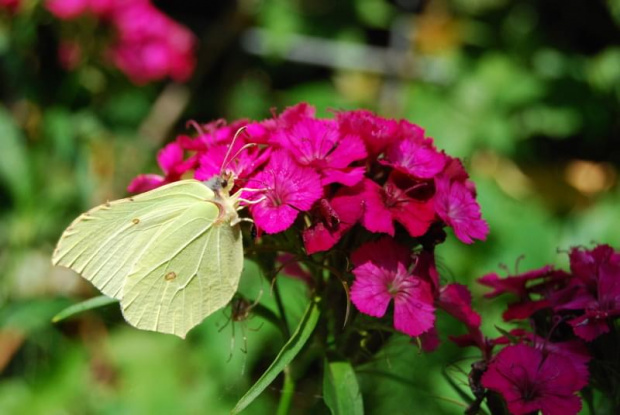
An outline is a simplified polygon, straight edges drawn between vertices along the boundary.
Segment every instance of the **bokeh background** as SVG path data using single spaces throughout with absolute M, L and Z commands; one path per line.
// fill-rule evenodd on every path
M 278 332 L 258 317 L 230 324 L 230 309 L 209 318 L 184 341 L 164 335 L 136 331 L 125 324 L 115 304 L 57 324 L 50 318 L 69 305 L 97 294 L 73 272 L 51 267 L 50 256 L 58 236 L 75 216 L 94 205 L 125 196 L 127 183 L 138 173 L 157 172 L 156 151 L 177 134 L 189 132 L 186 121 L 270 117 L 273 111 L 304 100 L 317 107 L 321 116 L 330 116 L 329 109 L 368 108 L 388 117 L 405 118 L 423 127 L 448 154 L 462 157 L 478 187 L 478 198 L 492 231 L 487 241 L 465 246 L 452 236 L 437 250 L 442 278 L 470 284 L 488 336 L 498 335 L 495 325 L 511 328 L 501 321 L 502 300 L 483 300 L 474 279 L 494 270 L 509 274 L 552 263 L 563 266 L 562 249 L 599 242 L 620 247 L 620 193 L 617 180 L 620 157 L 620 0 L 321 0 L 153 1 L 156 8 L 193 32 L 197 40 L 195 68 L 184 83 L 164 77 L 147 81 L 131 79 L 100 51 L 115 35 L 92 15 L 66 20 L 53 15 L 40 0 L 0 0 L 0 414 L 227 414 L 282 346 Z M 466 390 L 466 373 L 476 352 L 457 349 L 444 338 L 439 351 L 423 355 L 404 338 L 397 338 L 369 363 L 357 368 L 367 414 L 458 414 L 466 403 L 451 384 Z M 329 413 L 322 402 L 318 367 L 316 376 L 299 381 L 294 413 Z M 255 267 L 248 263 L 242 282 L 244 291 L 269 306 L 272 300 Z M 246 413 L 274 413 L 282 386 L 279 379 Z M 306 289 L 296 280 L 285 281 L 284 294 L 293 311 Z M 438 323 L 443 336 L 463 330 L 443 316 Z

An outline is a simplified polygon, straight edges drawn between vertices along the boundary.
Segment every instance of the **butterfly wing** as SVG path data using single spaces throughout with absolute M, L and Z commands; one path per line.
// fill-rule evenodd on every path
M 127 277 L 138 263 L 149 254 L 151 244 L 163 233 L 169 232 L 170 227 L 184 212 L 197 205 L 207 205 L 214 209 L 214 204 L 204 202 L 214 198 L 213 191 L 197 180 L 185 180 L 172 183 L 136 196 L 107 203 L 94 208 L 78 217 L 65 231 L 61 237 L 52 258 L 53 264 L 68 267 L 80 274 L 106 295 L 120 300 L 122 293 L 122 288 Z
M 206 317 L 229 303 L 237 289 L 243 265 L 243 250 L 241 233 L 238 225 L 232 226 L 226 222 L 216 222 L 220 211 L 215 204 L 201 204 L 192 207 L 179 217 L 167 231 L 158 235 L 156 240 L 151 244 L 148 255 L 139 261 L 124 285 L 121 303 L 125 319 L 137 328 L 178 335 L 183 338 L 189 330 L 198 324 Z

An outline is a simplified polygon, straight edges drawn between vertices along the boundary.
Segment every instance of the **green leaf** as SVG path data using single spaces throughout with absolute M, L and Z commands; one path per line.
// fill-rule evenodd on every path
M 52 318 L 52 322 L 56 323 L 83 312 L 89 310 L 105 306 L 119 301 L 113 298 L 108 297 L 104 295 L 101 295 L 76 304 L 70 306 L 66 308 L 57 314 Z
M 356 375 L 349 361 L 336 361 L 330 362 L 326 360 L 324 368 L 323 388 L 324 400 L 333 415 L 362 414 L 364 413 L 362 397 Z
M 27 149 L 25 143 L 25 139 L 15 123 L 9 112 L 0 106 L 0 181 L 5 182 L 9 190 L 17 201 L 26 201 L 33 193 L 31 187 Z
M 269 367 L 258 380 L 238 402 L 231 412 L 233 414 L 239 413 L 243 410 L 257 398 L 275 379 L 299 353 L 310 337 L 315 328 L 319 318 L 320 313 L 318 305 L 319 299 L 314 299 L 308 306 L 297 328 L 288 341 L 283 347 L 272 363 Z

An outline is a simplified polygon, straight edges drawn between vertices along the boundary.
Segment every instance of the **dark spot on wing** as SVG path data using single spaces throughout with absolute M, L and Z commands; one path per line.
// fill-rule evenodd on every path
M 132 221 L 132 223 L 136 225 L 140 223 L 140 219 L 138 218 L 134 218 Z
M 177 276 L 175 272 L 171 271 L 166 274 L 164 278 L 167 281 L 173 281 Z

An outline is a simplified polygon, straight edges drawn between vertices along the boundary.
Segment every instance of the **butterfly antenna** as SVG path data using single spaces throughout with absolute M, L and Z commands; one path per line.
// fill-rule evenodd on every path
M 245 126 L 238 129 L 233 138 L 224 157 L 220 171 L 220 176 L 224 172 L 229 163 L 237 157 L 242 152 L 246 149 L 253 147 L 257 145 L 256 143 L 249 143 L 240 148 L 234 155 L 234 156 L 229 158 L 230 154 L 238 137 L 241 133 L 245 131 L 246 127 Z

